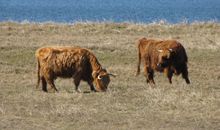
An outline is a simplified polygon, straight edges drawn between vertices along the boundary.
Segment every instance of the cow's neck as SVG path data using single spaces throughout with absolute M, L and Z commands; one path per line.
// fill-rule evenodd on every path
M 93 71 L 100 71 L 102 68 L 96 57 L 92 55 L 90 55 L 90 63 Z

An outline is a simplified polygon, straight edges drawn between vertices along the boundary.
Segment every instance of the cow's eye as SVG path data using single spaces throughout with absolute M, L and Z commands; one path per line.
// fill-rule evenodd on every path
M 168 60 L 167 57 L 163 56 L 162 59 L 164 60 Z

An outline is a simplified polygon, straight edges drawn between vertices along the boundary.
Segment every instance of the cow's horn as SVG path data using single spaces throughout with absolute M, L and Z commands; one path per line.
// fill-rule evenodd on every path
M 158 52 L 162 52 L 164 51 L 160 49 L 159 51 L 158 49 Z
M 100 74 L 98 77 L 99 81 L 101 78 Z
M 107 74 L 110 76 L 116 77 L 117 75 L 109 73 Z
M 169 51 L 172 52 L 174 50 L 170 48 Z

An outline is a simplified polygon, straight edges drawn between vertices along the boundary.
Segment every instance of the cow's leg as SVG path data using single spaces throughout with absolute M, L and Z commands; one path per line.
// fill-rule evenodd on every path
M 137 77 L 140 73 L 140 64 L 138 63 L 137 68 L 136 75 Z
M 90 81 L 88 81 L 89 87 L 90 85 L 90 90 L 96 92 L 95 88 L 92 82 Z
M 54 80 L 48 79 L 46 79 L 47 82 L 50 86 L 52 90 L 53 88 L 53 92 L 58 92 L 57 88 L 55 87 Z
M 36 77 L 38 78 L 37 81 L 36 89 L 38 89 L 40 84 L 40 80 L 41 80 L 40 76 Z
M 141 61 L 141 54 L 139 46 L 138 48 L 138 57 L 137 70 L 136 75 L 137 77 L 140 73 L 140 69 Z
M 41 77 L 42 86 L 42 90 L 45 92 L 49 92 L 47 90 L 47 83 L 44 77 Z
M 149 83 L 150 82 L 149 77 L 148 67 L 145 65 L 144 68 L 144 75 L 146 78 L 146 82 Z
M 187 65 L 185 64 L 182 70 L 182 76 L 185 80 L 187 84 L 190 84 L 190 79 L 189 81 L 188 74 Z
M 152 83 L 155 84 L 153 77 L 154 77 L 154 72 L 150 67 L 146 66 L 145 66 L 144 70 L 144 74 L 146 78 L 146 82 L 148 83 Z
M 165 75 L 168 77 L 170 85 L 171 83 L 172 85 L 172 81 L 173 71 L 169 68 L 165 68 L 164 71 Z
M 90 85 L 90 90 L 95 92 L 96 91 L 94 86 L 92 82 L 93 81 L 88 81 L 89 87 Z
M 138 59 L 137 68 L 136 75 L 137 77 L 140 73 L 140 68 L 141 62 L 141 58 Z
M 169 83 L 172 84 L 172 79 L 173 73 L 169 71 L 168 75 Z
M 77 92 L 81 92 L 80 88 L 79 90 L 80 78 L 75 78 L 74 80 L 75 88 L 76 93 Z
M 39 88 L 41 78 L 40 73 L 41 69 L 40 68 L 40 64 L 38 59 L 37 66 L 37 82 L 36 89 Z
M 154 78 L 154 72 L 151 68 L 149 71 L 150 72 L 149 75 L 150 73 L 149 78 L 151 83 L 155 84 L 154 80 L 153 76 Z
M 37 82 L 36 89 L 38 89 L 40 84 L 40 77 Z

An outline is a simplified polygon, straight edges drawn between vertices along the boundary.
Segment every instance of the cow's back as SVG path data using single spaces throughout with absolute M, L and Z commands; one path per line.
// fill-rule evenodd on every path
M 36 56 L 40 62 L 40 63 L 43 68 L 43 70 L 49 71 L 55 78 L 58 77 L 68 78 L 83 72 L 84 71 L 88 71 L 89 73 L 88 57 L 89 51 L 85 49 L 77 47 L 47 47 L 43 48 L 37 49 Z
M 142 58 L 146 59 L 145 60 L 145 64 L 149 65 L 150 66 L 154 69 L 156 69 L 157 68 L 158 58 L 159 53 L 158 50 L 163 49 L 171 49 L 177 54 L 175 54 L 176 56 L 174 60 L 174 62 L 177 61 L 178 66 L 182 66 L 179 64 L 184 63 L 186 63 L 188 59 L 184 48 L 178 41 L 174 40 L 161 40 L 149 39 L 143 38 L 139 40 L 139 50 L 141 53 Z

